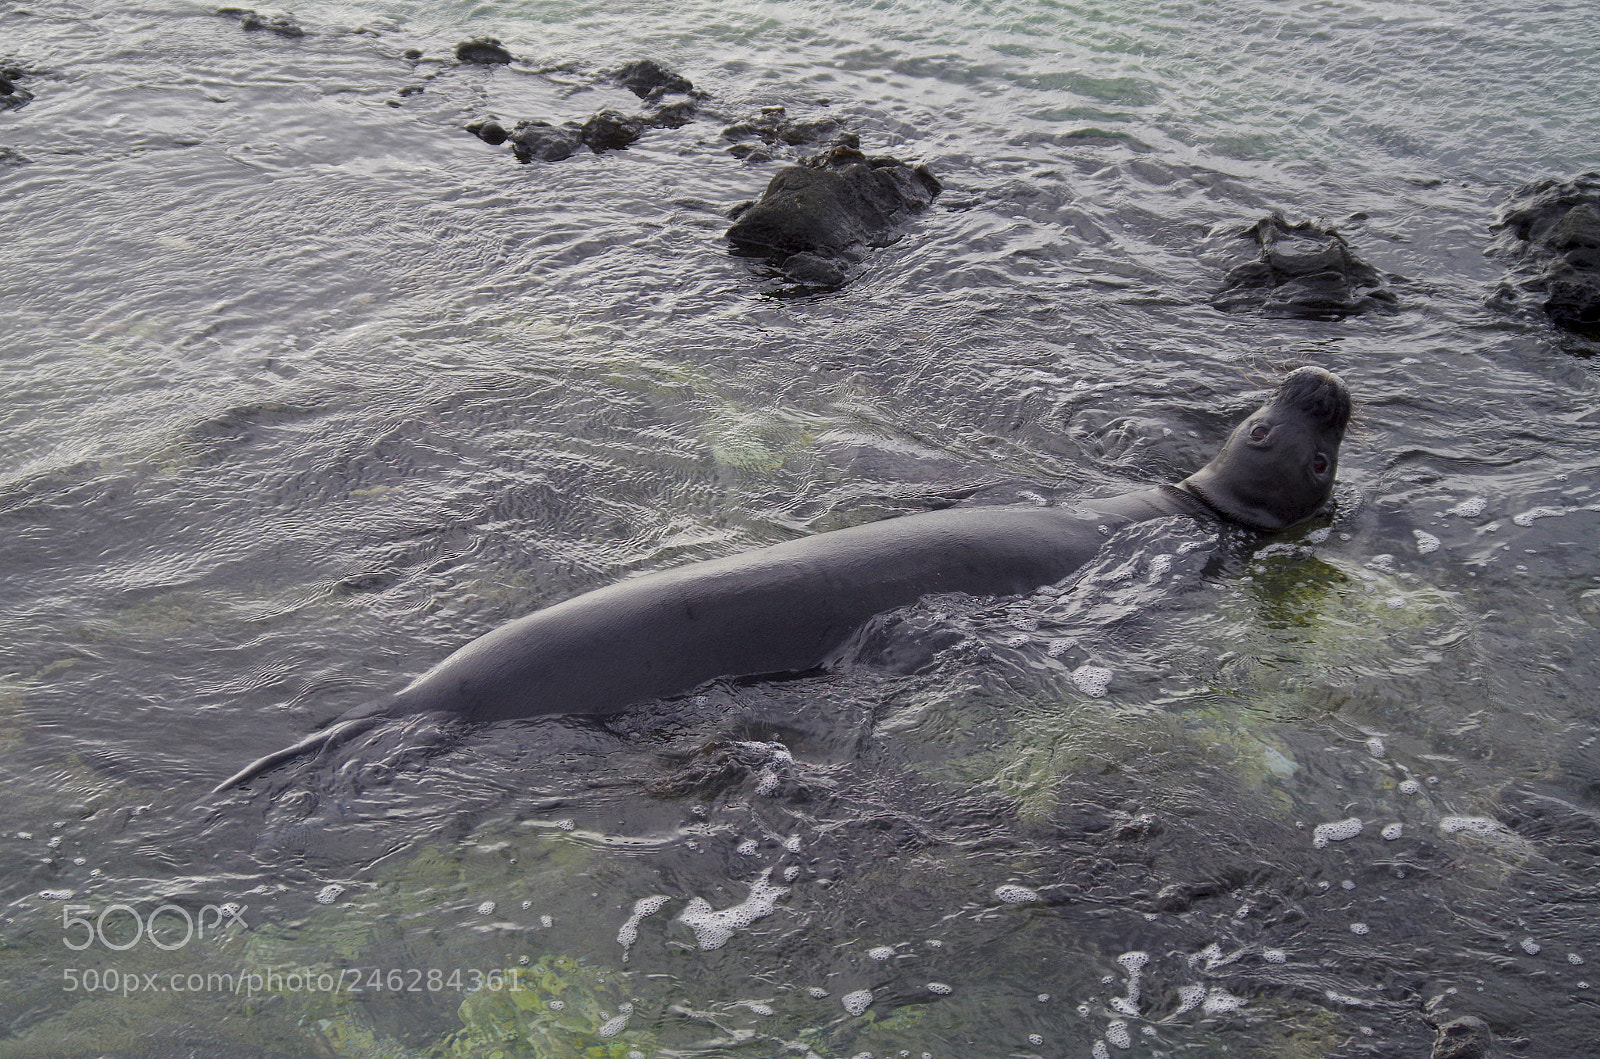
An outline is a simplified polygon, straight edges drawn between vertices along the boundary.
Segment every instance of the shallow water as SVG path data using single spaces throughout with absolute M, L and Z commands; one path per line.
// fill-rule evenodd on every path
M 1434 1038 L 1422 1009 L 1486 1018 L 1510 1054 L 1587 1057 L 1600 1036 L 1596 867 L 1600 797 L 1596 377 L 1582 346 L 1484 301 L 1507 265 L 1488 253 L 1495 206 L 1519 183 L 1591 168 L 1600 27 L 1590 6 L 1469 3 L 559 4 L 322 4 L 293 11 L 306 37 L 247 31 L 209 4 L 0 3 L 0 65 L 23 68 L 32 104 L 0 114 L 0 224 L 11 250 L 0 286 L 0 727 L 2 1055 L 665 1055 L 1422 1056 Z M 1073 582 L 1022 600 L 935 599 L 873 624 L 835 672 L 722 686 L 594 724 L 557 718 L 435 735 L 404 725 L 221 800 L 203 793 L 239 765 L 396 686 L 497 622 L 622 576 L 932 506 L 1110 494 L 1194 470 L 1286 366 L 1309 360 L 1341 373 L 1359 400 L 1334 516 L 1264 544 L 1171 519 L 1122 534 Z M 729 206 L 757 195 L 780 163 L 734 159 L 720 130 L 768 105 L 841 118 L 867 148 L 929 163 L 947 190 L 838 293 L 797 297 L 721 242 Z M 1218 313 L 1206 301 L 1241 250 L 1223 231 L 1277 209 L 1334 223 L 1400 293 L 1402 311 L 1325 322 Z M 648 55 L 710 92 L 702 120 L 616 152 L 527 167 L 461 130 L 474 117 L 566 119 L 639 104 L 596 74 Z M 494 70 L 447 63 L 456 41 L 493 34 L 527 61 Z

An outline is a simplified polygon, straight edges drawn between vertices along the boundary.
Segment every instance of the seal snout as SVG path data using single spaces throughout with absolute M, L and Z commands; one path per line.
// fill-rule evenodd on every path
M 1287 404 L 1313 418 L 1325 428 L 1342 435 L 1350 419 L 1351 401 L 1348 389 L 1337 375 L 1315 366 L 1307 366 L 1296 369 L 1283 379 L 1273 403 Z

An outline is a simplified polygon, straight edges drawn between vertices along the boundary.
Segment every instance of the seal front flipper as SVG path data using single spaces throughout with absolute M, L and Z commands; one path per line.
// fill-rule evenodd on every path
M 328 727 L 311 735 L 292 745 L 256 760 L 214 788 L 211 793 L 218 794 L 244 784 L 284 763 L 302 755 L 336 745 L 377 725 L 384 718 L 381 714 L 371 713 L 337 721 Z

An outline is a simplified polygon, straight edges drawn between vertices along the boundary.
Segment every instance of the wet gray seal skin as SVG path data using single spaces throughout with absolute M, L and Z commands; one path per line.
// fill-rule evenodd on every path
M 1234 429 L 1216 458 L 1176 486 L 1162 486 L 1070 507 L 979 507 L 916 514 L 794 540 L 741 555 L 668 569 L 594 590 L 503 625 L 467 644 L 393 695 L 348 713 L 320 732 L 251 764 L 215 789 L 230 789 L 303 753 L 330 746 L 390 718 L 423 713 L 473 722 L 554 714 L 608 714 L 642 701 L 684 693 L 711 679 L 803 671 L 823 664 L 870 617 L 934 593 L 1017 594 L 1060 580 L 1092 557 L 1108 533 L 1132 523 L 1170 515 L 1217 516 L 1264 532 L 1282 529 L 1314 514 L 1329 498 L 1350 407 L 1348 392 L 1336 375 L 1307 366 L 1288 375 L 1270 400 Z

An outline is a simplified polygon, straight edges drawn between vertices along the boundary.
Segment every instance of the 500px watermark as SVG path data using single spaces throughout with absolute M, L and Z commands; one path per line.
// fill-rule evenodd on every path
M 467 993 L 485 990 L 492 992 L 520 992 L 526 990 L 520 969 L 445 969 L 350 967 L 335 969 L 279 969 L 256 972 L 208 972 L 176 973 L 125 971 L 114 968 L 63 968 L 63 989 L 69 992 L 114 993 L 126 996 L 138 993 L 221 992 L 250 996 L 272 993 L 407 993 L 438 992 Z
M 205 904 L 196 912 L 171 903 L 164 903 L 144 914 L 129 903 L 113 903 L 96 912 L 91 905 L 69 904 L 62 907 L 63 944 L 69 949 L 81 952 L 96 944 L 113 951 L 128 951 L 143 942 L 165 951 L 182 949 L 193 941 L 220 934 L 225 927 L 234 924 L 248 928 L 242 916 L 247 906 L 236 902 Z

